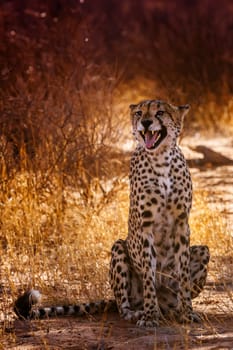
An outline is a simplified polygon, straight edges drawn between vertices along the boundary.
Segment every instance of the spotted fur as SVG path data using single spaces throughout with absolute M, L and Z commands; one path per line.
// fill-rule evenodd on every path
M 199 320 L 199 316 L 193 312 L 191 298 L 196 297 L 203 288 L 206 280 L 209 257 L 209 251 L 207 246 L 196 246 L 190 247 L 190 231 L 188 222 L 192 201 L 192 185 L 190 173 L 183 155 L 177 144 L 177 139 L 180 134 L 184 117 L 189 109 L 188 105 L 176 107 L 162 101 L 154 100 L 147 100 L 135 105 L 130 105 L 133 133 L 138 143 L 136 150 L 131 157 L 130 178 L 130 205 L 128 225 L 128 235 L 125 241 L 121 240 L 116 241 L 112 248 L 112 255 L 110 267 L 110 280 L 120 314 L 127 320 L 136 320 L 139 326 L 157 326 L 162 314 L 176 317 L 180 321 L 188 321 Z

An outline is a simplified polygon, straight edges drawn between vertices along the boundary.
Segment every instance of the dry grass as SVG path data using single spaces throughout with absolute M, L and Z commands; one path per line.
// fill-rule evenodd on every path
M 229 313 L 233 313 L 233 296 L 231 282 L 232 284 L 232 278 L 233 256 L 232 252 L 233 240 L 232 232 L 230 232 L 230 228 L 227 224 L 227 220 L 225 216 L 212 208 L 209 205 L 211 193 L 204 191 L 197 191 L 194 196 L 194 204 L 190 221 L 192 235 L 191 236 L 191 244 L 205 244 L 209 246 L 211 257 L 209 268 L 209 281 L 218 288 L 219 284 L 222 286 L 223 298 L 222 303 L 220 303 L 220 309 L 225 307 Z M 208 299 L 211 299 L 211 290 L 206 300 L 208 305 Z M 220 301 L 215 301 L 217 305 Z M 227 309 L 226 307 L 227 303 L 229 303 Z
M 209 205 L 208 205 L 210 193 L 208 192 L 197 190 L 194 195 L 194 203 L 192 213 L 190 220 L 191 232 L 192 232 L 191 239 L 191 244 L 204 244 L 208 245 L 213 256 L 232 256 L 232 251 L 233 238 L 230 233 L 226 223 L 226 218 L 222 215 L 216 210 L 211 209 Z
M 80 295 L 84 297 L 86 292 L 93 293 L 88 287 L 93 275 L 97 284 L 95 290 L 106 294 L 102 288 L 103 278 L 102 274 L 107 273 L 106 262 L 109 258 L 110 247 L 115 234 L 116 238 L 122 230 L 123 215 L 122 208 L 117 206 L 117 202 L 109 204 L 103 204 L 103 197 L 93 205 L 85 206 L 78 192 L 73 189 L 60 187 L 59 178 L 55 179 L 52 189 L 37 190 L 38 183 L 35 184 L 36 180 L 32 174 L 21 174 L 9 183 L 1 197 L 2 239 L 2 256 L 7 255 L 7 260 L 3 259 L 3 280 L 9 285 L 8 278 L 12 277 L 13 284 L 22 288 L 36 286 L 42 288 L 58 288 L 64 284 L 77 286 L 82 283 Z
M 108 196 L 103 197 L 102 192 L 98 192 L 94 186 L 93 198 L 90 205 L 84 205 L 82 198 L 76 189 L 64 186 L 59 177 L 53 179 L 49 187 L 41 188 L 40 183 L 41 178 L 29 173 L 22 173 L 17 175 L 2 187 L 0 202 L 1 202 L 1 286 L 5 296 L 14 298 L 22 290 L 33 287 L 39 288 L 49 300 L 64 302 L 88 300 L 110 297 L 111 294 L 108 281 L 108 269 L 111 246 L 116 239 L 126 237 L 127 231 L 128 203 L 128 182 L 123 179 L 115 184 L 111 183 L 112 188 L 108 188 Z M 195 196 L 194 208 L 191 218 L 192 244 L 208 244 L 212 256 L 226 256 L 231 257 L 232 237 L 227 234 L 223 218 L 208 208 L 206 193 L 197 192 Z M 227 263 L 225 268 L 220 267 L 215 275 L 221 280 L 226 277 Z M 5 318 L 10 313 L 8 309 Z M 106 185 L 110 187 L 110 182 Z

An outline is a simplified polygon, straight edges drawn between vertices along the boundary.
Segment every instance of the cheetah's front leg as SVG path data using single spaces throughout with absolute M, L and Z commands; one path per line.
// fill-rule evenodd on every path
M 159 315 L 160 315 L 157 297 L 156 292 L 156 281 L 155 283 L 156 275 L 156 253 L 154 247 L 154 240 L 153 235 L 147 234 L 148 235 L 143 235 L 144 239 L 143 238 L 142 260 L 143 282 L 144 309 L 144 313 L 140 320 L 138 320 L 137 325 L 140 326 L 144 326 L 149 327 L 158 326 L 159 322 Z
M 189 242 L 190 232 L 188 223 L 181 220 L 177 223 L 176 236 L 176 242 L 175 246 L 177 251 L 176 256 L 176 263 L 178 275 L 179 282 L 178 305 L 177 309 L 178 317 L 180 322 L 192 322 L 194 321 L 199 322 L 201 317 L 193 311 L 191 297 L 191 285 L 190 262 L 190 253 Z
M 110 282 L 112 290 L 113 290 L 117 305 L 120 314 L 124 319 L 132 321 L 137 321 L 141 316 L 143 312 L 140 308 L 140 304 L 142 307 L 142 301 L 143 297 L 142 293 L 141 282 L 139 278 L 135 272 L 130 262 L 126 241 L 120 239 L 115 242 L 112 248 L 112 254 L 110 265 Z

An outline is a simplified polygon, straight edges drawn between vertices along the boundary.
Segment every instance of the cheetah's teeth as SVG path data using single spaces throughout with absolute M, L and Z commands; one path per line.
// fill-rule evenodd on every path
M 161 135 L 159 133 L 155 140 L 153 145 L 155 145 L 158 140 L 159 139 Z

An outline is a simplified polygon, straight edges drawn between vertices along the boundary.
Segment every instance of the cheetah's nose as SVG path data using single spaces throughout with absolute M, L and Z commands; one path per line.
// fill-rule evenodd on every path
M 153 122 L 151 120 L 145 119 L 146 120 L 142 120 L 141 123 L 144 127 L 146 129 L 150 128 L 149 127 Z

